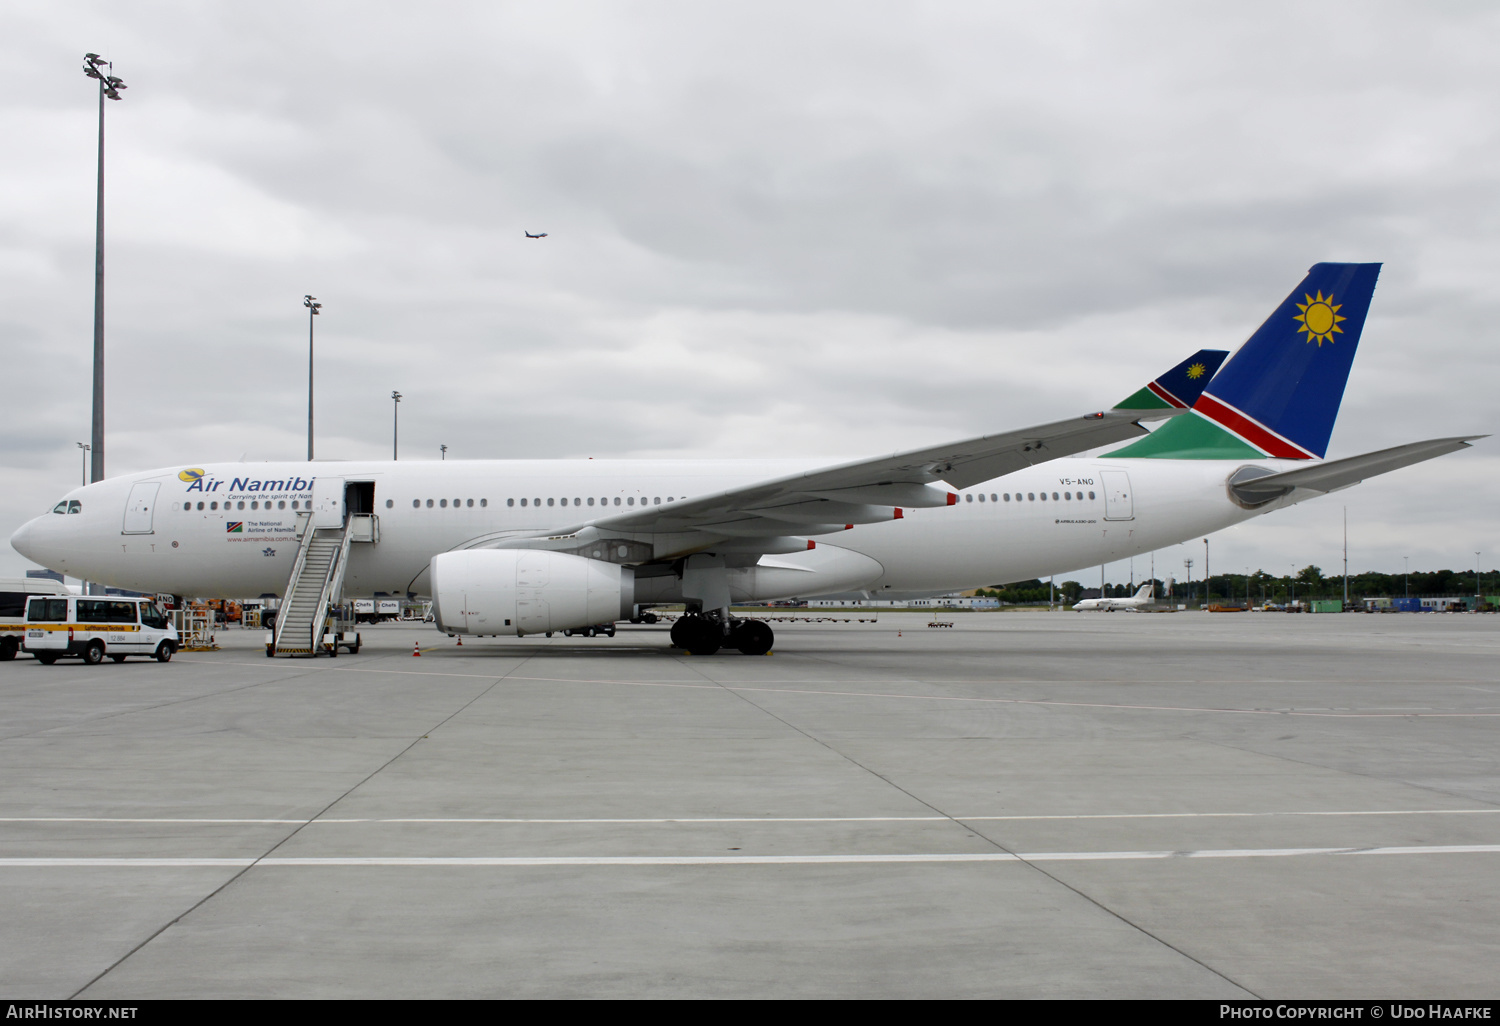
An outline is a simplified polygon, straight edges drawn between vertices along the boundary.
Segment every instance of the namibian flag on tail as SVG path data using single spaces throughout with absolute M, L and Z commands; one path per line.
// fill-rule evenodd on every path
M 1303 281 L 1220 370 L 1193 403 L 1191 414 L 1172 419 L 1151 435 L 1109 455 L 1186 459 L 1322 458 L 1326 451 L 1381 265 L 1321 263 L 1313 266 Z
M 1119 410 L 1188 409 L 1192 407 L 1228 355 L 1226 350 L 1201 350 L 1113 407 Z

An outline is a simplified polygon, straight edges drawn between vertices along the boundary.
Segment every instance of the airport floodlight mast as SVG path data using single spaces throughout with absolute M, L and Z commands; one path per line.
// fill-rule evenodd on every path
M 87 53 L 83 67 L 85 75 L 99 82 L 98 155 L 97 178 L 94 332 L 91 457 L 91 479 L 96 482 L 104 479 L 104 175 L 104 99 L 121 100 L 120 91 L 128 88 L 121 79 L 112 74 L 112 63 L 93 53 Z
M 309 311 L 309 364 L 307 461 L 311 462 L 314 458 L 314 337 L 313 318 L 320 313 L 321 305 L 312 295 L 304 295 L 304 305 Z
M 448 447 L 445 443 L 440 446 L 440 458 L 442 461 L 446 461 L 446 454 Z
M 89 482 L 89 455 L 92 447 L 87 443 L 77 441 L 76 445 L 80 448 L 82 456 L 82 484 L 86 486 Z
M 390 395 L 393 400 L 393 462 L 398 460 L 399 420 L 399 404 L 403 397 L 401 393 L 393 390 Z

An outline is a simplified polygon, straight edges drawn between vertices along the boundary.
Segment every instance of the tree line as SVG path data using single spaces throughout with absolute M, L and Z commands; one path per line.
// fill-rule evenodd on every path
M 1179 602 L 1198 601 L 1249 602 L 1256 605 L 1266 602 L 1284 603 L 1292 599 L 1342 598 L 1345 589 L 1342 575 L 1326 576 L 1320 567 L 1311 564 L 1294 573 L 1278 576 L 1259 570 L 1249 574 L 1217 574 L 1205 581 L 1175 581 L 1173 597 Z M 1500 594 L 1500 570 L 1483 571 L 1476 577 L 1475 571 L 1440 570 L 1401 573 L 1369 571 L 1348 576 L 1348 592 L 1351 600 L 1376 597 Z M 1033 579 L 979 588 L 975 594 L 1014 604 L 1047 602 L 1053 594 L 1047 581 Z M 1056 583 L 1055 601 L 1072 605 L 1086 595 L 1097 598 L 1099 589 L 1071 580 Z M 1158 579 L 1144 579 L 1131 584 L 1105 585 L 1104 598 L 1129 598 L 1143 584 L 1154 584 L 1157 598 L 1166 596 L 1166 583 Z

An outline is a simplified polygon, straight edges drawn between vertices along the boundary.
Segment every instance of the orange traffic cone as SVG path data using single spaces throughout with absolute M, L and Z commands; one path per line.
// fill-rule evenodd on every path
M 460 636 L 459 635 L 457 643 L 458 647 L 462 647 L 462 637 Z
M 421 655 L 419 644 L 420 643 L 414 642 L 414 646 L 413 657 L 420 657 Z

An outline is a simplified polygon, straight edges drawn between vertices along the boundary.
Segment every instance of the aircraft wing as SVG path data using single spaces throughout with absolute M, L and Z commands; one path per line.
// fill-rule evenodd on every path
M 646 559 L 682 554 L 731 538 L 743 552 L 788 552 L 809 547 L 806 538 L 842 531 L 848 526 L 901 519 L 904 509 L 949 506 L 958 500 L 950 489 L 936 486 L 939 481 L 959 490 L 1034 465 L 1147 434 L 1142 421 L 1164 419 L 1185 413 L 1188 407 L 1142 400 L 1143 389 L 1109 410 L 1020 429 L 868 458 L 767 480 L 707 495 L 566 525 L 533 535 L 477 538 L 464 547 L 518 547 L 586 551 L 606 539 L 641 543 Z M 1160 379 L 1193 365 L 1199 380 L 1177 389 L 1178 395 L 1192 387 L 1194 397 L 1223 359 L 1222 352 L 1203 350 Z M 638 561 L 633 545 L 629 562 Z
M 1366 479 L 1465 448 L 1483 435 L 1436 439 L 1408 444 L 1344 459 L 1323 462 L 1278 473 L 1251 475 L 1242 471 L 1231 480 L 1231 488 L 1242 501 L 1251 504 L 1266 502 L 1290 494 L 1297 488 L 1324 493 L 1355 485 Z

